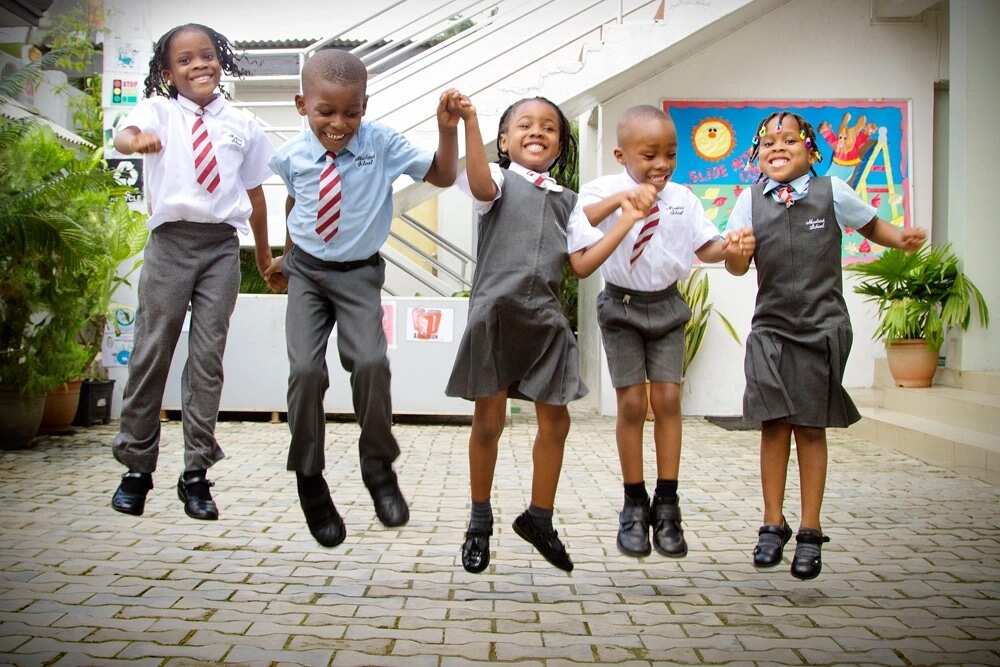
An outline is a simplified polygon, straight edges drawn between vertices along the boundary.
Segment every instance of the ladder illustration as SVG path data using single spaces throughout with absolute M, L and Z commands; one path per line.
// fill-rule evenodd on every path
M 879 127 L 877 144 L 870 154 L 864 169 L 858 181 L 856 189 L 862 200 L 868 202 L 868 177 L 874 166 L 877 158 L 881 157 L 886 177 L 888 202 L 890 207 L 891 217 L 890 222 L 899 227 L 903 226 L 903 215 L 900 210 L 899 204 L 902 200 L 897 196 L 892 167 L 888 150 L 887 131 L 886 127 Z

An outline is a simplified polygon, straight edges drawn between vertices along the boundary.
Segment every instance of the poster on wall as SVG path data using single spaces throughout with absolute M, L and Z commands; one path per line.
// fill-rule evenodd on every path
M 145 76 L 147 72 L 152 52 L 150 43 L 141 40 L 107 37 L 104 42 L 103 49 L 103 68 L 105 72 L 113 71 Z
M 114 178 L 121 185 L 137 189 L 133 192 L 126 193 L 126 202 L 139 202 L 143 196 L 143 163 L 142 159 L 125 158 L 127 159 L 108 159 L 107 162 Z
M 815 128 L 823 160 L 814 166 L 816 174 L 835 176 L 850 184 L 860 197 L 878 210 L 879 217 L 901 227 L 911 227 L 911 191 L 909 102 L 905 100 L 848 100 L 709 101 L 664 99 L 661 105 L 677 127 L 678 157 L 672 180 L 688 187 L 700 197 L 709 218 L 724 232 L 733 205 L 740 193 L 758 180 L 760 172 L 756 165 L 750 163 L 751 141 L 761 121 L 773 112 L 783 110 L 799 114 Z M 842 260 L 846 263 L 872 260 L 882 253 L 883 247 L 872 244 L 854 229 L 842 240 Z
M 387 344 L 388 349 L 396 349 L 395 327 L 396 315 L 396 304 L 393 302 L 382 302 L 382 325 Z
M 102 82 L 102 105 L 106 108 L 119 108 L 136 106 L 143 92 L 145 75 L 126 72 L 115 72 L 106 70 L 103 75 Z
M 406 340 L 422 342 L 442 342 L 449 343 L 453 341 L 454 333 L 454 309 L 446 308 L 422 307 L 410 307 L 408 311 L 406 321 Z
M 118 131 L 120 123 L 128 114 L 131 108 L 111 108 L 105 107 L 103 110 L 103 131 L 104 153 L 106 159 L 122 159 L 128 157 L 123 154 L 118 152 L 114 147 L 114 136 Z
M 114 309 L 112 316 L 107 323 L 102 345 L 102 364 L 106 367 L 116 367 L 127 366 L 133 349 L 134 339 L 135 312 L 132 308 L 121 306 Z

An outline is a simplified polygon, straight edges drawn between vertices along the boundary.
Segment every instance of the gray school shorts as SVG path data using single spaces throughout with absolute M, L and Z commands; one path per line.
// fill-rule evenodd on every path
M 684 349 L 684 326 L 691 316 L 691 312 L 674 284 L 662 291 L 646 292 L 622 288 L 608 283 L 597 299 L 598 318 L 613 385 L 616 389 L 643 383 L 647 381 L 681 383 Z

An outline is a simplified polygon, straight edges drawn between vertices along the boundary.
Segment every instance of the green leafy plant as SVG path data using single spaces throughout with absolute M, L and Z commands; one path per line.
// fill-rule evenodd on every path
M 714 309 L 713 304 L 708 301 L 709 289 L 709 281 L 708 277 L 701 268 L 695 268 L 687 278 L 677 283 L 678 290 L 693 314 L 686 324 L 684 329 L 685 347 L 682 374 L 686 375 L 687 369 L 700 349 L 707 329 L 710 315 L 715 312 L 729 335 L 737 344 L 741 342 L 740 338 L 731 322 L 720 312 Z
M 924 339 L 933 350 L 940 349 L 947 329 L 954 327 L 968 330 L 974 309 L 983 327 L 990 325 L 988 308 L 982 293 L 960 269 L 959 261 L 949 245 L 937 247 L 924 247 L 912 253 L 889 248 L 876 260 L 870 263 L 850 265 L 847 270 L 862 275 L 863 279 L 853 290 L 877 305 L 881 319 L 874 336 L 887 342 L 909 339 Z
M 82 155 L 62 146 L 55 134 L 45 126 L 23 121 L 1 121 L 0 126 L 0 244 L 6 250 L 0 258 L 0 273 L 5 276 L 0 293 L 0 384 L 17 387 L 22 393 L 42 393 L 67 380 L 80 377 L 98 349 L 113 288 L 126 279 L 118 274 L 119 264 L 142 249 L 146 236 L 143 215 L 130 210 L 123 200 L 129 189 L 118 185 L 104 164 L 100 151 Z

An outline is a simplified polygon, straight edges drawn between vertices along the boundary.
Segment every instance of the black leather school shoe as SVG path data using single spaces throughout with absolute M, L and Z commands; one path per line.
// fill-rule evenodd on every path
M 783 549 L 792 536 L 792 530 L 783 517 L 781 525 L 765 524 L 760 527 L 758 542 L 753 552 L 753 565 L 757 568 L 768 568 L 778 565 L 782 559 Z
M 346 539 L 346 526 L 341 516 L 334 505 L 325 481 L 320 477 L 322 484 L 317 486 L 314 494 L 304 493 L 300 488 L 299 495 L 300 505 L 303 511 L 310 532 L 320 545 L 330 548 L 337 546 Z
M 824 535 L 819 531 L 814 529 L 800 529 L 796 536 L 797 543 L 791 566 L 791 574 L 801 580 L 809 580 L 818 577 L 822 569 L 821 549 L 823 544 L 830 541 L 830 538 Z
M 525 511 L 515 519 L 512 527 L 516 534 L 526 541 L 532 544 L 547 561 L 554 566 L 567 572 L 571 572 L 574 566 L 564 546 L 558 537 L 556 530 L 539 526 L 529 512 Z
M 142 473 L 129 471 L 123 475 L 120 483 L 113 495 L 111 502 L 112 508 L 119 512 L 136 516 L 141 516 L 144 511 L 144 506 L 148 491 L 154 488 L 151 473 Z
M 189 517 L 200 520 L 217 520 L 219 516 L 218 508 L 211 496 L 210 487 L 215 484 L 208 480 L 203 473 L 198 475 L 188 476 L 183 475 L 178 479 L 177 490 L 178 497 L 184 505 L 185 512 Z
M 410 517 L 408 505 L 399 488 L 396 474 L 389 464 L 383 464 L 367 472 L 363 471 L 363 481 L 372 497 L 376 514 L 381 523 L 387 527 L 397 527 L 405 525 Z
M 652 504 L 653 544 L 657 552 L 664 556 L 672 558 L 680 558 L 686 556 L 688 549 L 681 521 L 681 511 L 679 505 L 679 499 L 673 502 L 655 496 Z
M 493 532 L 491 524 L 487 530 L 470 530 L 465 533 L 465 540 L 461 548 L 462 562 L 464 569 L 471 573 L 480 573 L 488 567 L 490 560 L 490 550 L 489 539 Z
M 650 517 L 650 508 L 648 500 L 638 501 L 626 498 L 623 508 L 619 514 L 619 528 L 617 536 L 617 545 L 620 552 L 627 556 L 638 558 L 648 556 L 652 551 L 649 539 Z

